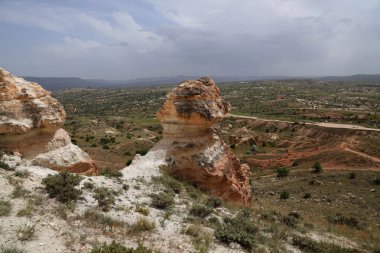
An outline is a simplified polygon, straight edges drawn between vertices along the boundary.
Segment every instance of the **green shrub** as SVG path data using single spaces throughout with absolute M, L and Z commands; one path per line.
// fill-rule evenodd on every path
M 376 185 L 380 185 L 380 178 L 375 178 L 373 181 L 374 184 Z
M 231 149 L 235 149 L 236 148 L 236 144 L 231 144 L 230 147 Z
M 93 248 L 90 253 L 153 253 L 153 251 L 140 244 L 136 249 L 131 248 L 127 248 L 121 244 L 114 241 L 113 240 L 111 244 L 106 244 L 105 242 L 102 246 Z
M 312 170 L 312 172 L 315 173 L 321 173 L 323 170 L 321 163 L 318 161 L 313 165 Z
M 208 198 L 206 202 L 206 205 L 213 208 L 217 208 L 221 206 L 222 206 L 223 203 L 221 199 L 217 197 L 213 196 L 212 196 Z
M 51 198 L 56 198 L 60 202 L 65 203 L 76 202 L 78 198 L 83 192 L 75 187 L 79 185 L 83 178 L 81 176 L 67 172 L 60 172 L 59 174 L 53 175 L 49 175 L 42 180 L 42 184 L 45 185 L 45 188 Z
M 238 243 L 243 247 L 247 249 L 253 249 L 255 242 L 255 236 L 257 229 L 253 221 L 252 221 L 250 212 L 247 210 L 242 210 L 236 217 L 232 218 L 224 218 L 224 224 L 218 226 L 215 230 L 215 237 L 219 240 L 223 242 L 228 244 L 232 242 Z
M 280 195 L 280 199 L 288 199 L 290 194 L 288 194 L 290 193 L 286 191 L 282 191 Z
M 356 173 L 355 172 L 351 172 L 349 175 L 349 179 L 355 179 L 356 177 Z
M 10 201 L 8 201 L 0 200 L 0 217 L 3 216 L 8 216 L 10 213 L 12 209 L 12 205 L 11 205 Z
M 281 167 L 276 169 L 277 177 L 285 177 L 289 175 L 289 169 L 285 167 Z
M 208 216 L 212 213 L 212 209 L 209 207 L 200 204 L 196 204 L 192 206 L 189 213 L 193 216 L 197 217 L 202 218 L 202 219 L 207 217 Z
M 101 188 L 96 188 L 94 191 L 95 194 L 94 197 L 98 202 L 98 206 L 104 211 L 109 211 L 112 207 L 112 206 L 115 202 L 115 197 L 112 191 L 104 187 L 99 187 Z
M 166 209 L 170 207 L 174 204 L 174 200 L 173 196 L 163 192 L 159 192 L 161 193 L 151 195 L 152 203 L 151 203 L 153 207 L 160 209 Z
M 143 218 L 139 218 L 131 227 L 131 231 L 134 232 L 138 233 L 139 232 L 150 231 L 154 229 L 155 227 L 155 223 L 148 220 L 149 219 Z
M 6 163 L 2 161 L 0 161 L 0 168 L 1 168 L 8 171 L 13 171 L 13 169 Z

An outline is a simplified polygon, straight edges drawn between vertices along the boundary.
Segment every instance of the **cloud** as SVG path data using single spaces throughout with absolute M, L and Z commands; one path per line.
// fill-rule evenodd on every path
M 313 1 L 285 0 L 241 0 L 237 2 L 230 0 L 198 0 L 188 1 L 166 0 L 145 0 L 137 3 L 132 8 L 123 1 L 101 2 L 85 2 L 68 1 L 64 4 L 49 1 L 25 0 L 11 1 L 1 1 L 0 16 L 0 28 L 15 27 L 17 36 L 12 33 L 0 43 L 8 55 L 0 59 L 0 65 L 9 66 L 19 72 L 25 72 L 36 75 L 61 75 L 117 79 L 154 76 L 189 74 L 233 75 L 317 75 L 365 73 L 378 72 L 380 67 L 380 19 L 378 15 L 380 8 L 379 2 L 375 0 L 360 1 L 350 0 Z M 25 44 L 28 54 L 19 55 L 11 40 L 21 38 L 30 44 Z M 25 27 L 34 32 L 25 32 Z M 24 64 L 19 63 L 20 56 Z M 38 65 L 34 60 L 39 59 Z

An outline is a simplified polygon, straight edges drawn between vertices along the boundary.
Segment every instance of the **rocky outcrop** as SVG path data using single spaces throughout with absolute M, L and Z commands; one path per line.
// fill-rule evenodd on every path
M 249 182 L 249 167 L 245 164 L 240 164 L 239 160 L 219 137 L 217 125 L 230 110 L 230 105 L 222 100 L 219 94 L 219 90 L 214 81 L 206 77 L 204 77 L 196 81 L 185 81 L 180 84 L 167 95 L 167 99 L 158 113 L 157 111 L 157 116 L 163 127 L 163 138 L 162 143 L 166 143 L 167 150 L 166 157 L 168 173 L 196 185 L 209 193 L 220 197 L 225 200 L 237 202 L 245 204 L 250 202 L 251 198 L 251 190 Z
M 55 99 L 51 97 L 49 92 L 36 83 L 29 82 L 21 78 L 12 75 L 8 72 L 0 68 L 0 150 L 11 152 L 16 152 L 22 155 L 22 158 L 30 161 L 34 165 L 38 165 L 57 170 L 67 170 L 74 172 L 95 175 L 98 171 L 96 166 L 89 156 L 78 147 L 72 144 L 68 133 L 61 128 L 65 120 L 66 114 L 62 105 Z

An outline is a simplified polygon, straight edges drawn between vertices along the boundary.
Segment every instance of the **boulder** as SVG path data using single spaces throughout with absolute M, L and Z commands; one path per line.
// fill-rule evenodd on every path
M 230 105 L 221 98 L 219 93 L 219 89 L 211 79 L 204 77 L 195 81 L 192 80 L 183 82 L 167 94 L 167 99 L 160 110 L 156 114 L 163 127 L 163 138 L 160 145 L 165 144 L 167 149 L 166 156 L 167 166 L 166 170 L 170 174 L 197 186 L 201 189 L 224 200 L 236 202 L 244 204 L 250 203 L 251 199 L 251 188 L 249 182 L 249 167 L 245 164 L 241 164 L 238 158 L 234 155 L 226 144 L 221 139 L 218 134 L 219 128 L 218 124 L 230 110 Z
M 85 174 L 94 175 L 98 173 L 98 169 L 89 156 L 78 147 L 72 144 L 69 134 L 65 130 L 61 128 L 64 123 L 66 115 L 63 106 L 44 89 L 36 83 L 30 82 L 11 74 L 0 67 L 0 150 L 11 153 L 20 153 L 23 159 L 31 160 L 32 164 L 43 166 L 57 170 L 68 170 L 72 172 L 79 172 Z

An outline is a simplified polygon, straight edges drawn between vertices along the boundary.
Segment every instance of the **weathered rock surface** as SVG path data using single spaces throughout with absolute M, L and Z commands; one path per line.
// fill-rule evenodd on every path
M 173 175 L 196 185 L 209 193 L 220 197 L 225 200 L 243 203 L 249 203 L 251 199 L 251 190 L 249 182 L 249 167 L 245 164 L 241 165 L 239 160 L 219 137 L 218 132 L 217 125 L 230 110 L 230 105 L 222 100 L 219 94 L 219 90 L 212 79 L 205 77 L 195 81 L 186 81 L 181 83 L 167 95 L 167 99 L 157 116 L 164 128 L 162 143 L 166 143 L 167 150 L 166 159 L 168 166 L 168 172 Z
M 78 147 L 72 144 L 68 133 L 61 128 L 65 120 L 66 114 L 62 105 L 45 90 L 39 85 L 14 76 L 5 70 L 0 68 L 0 149 L 9 152 L 17 152 L 21 154 L 23 158 L 32 161 L 32 164 L 44 166 L 56 170 L 70 170 L 68 171 L 95 175 L 99 171 L 89 156 Z

